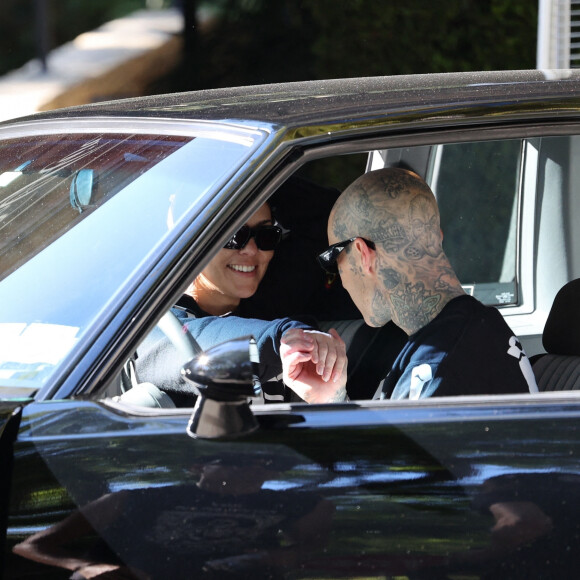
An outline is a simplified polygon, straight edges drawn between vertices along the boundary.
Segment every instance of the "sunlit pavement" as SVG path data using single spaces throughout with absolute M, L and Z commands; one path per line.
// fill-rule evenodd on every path
M 34 60 L 0 78 L 0 121 L 55 108 L 106 100 L 140 95 L 147 85 L 171 70 L 179 58 L 182 40 L 183 17 L 177 9 L 163 10 L 142 10 L 127 17 L 112 21 L 93 31 L 82 34 L 72 41 L 50 52 L 47 58 L 47 71 L 43 71 L 40 60 Z

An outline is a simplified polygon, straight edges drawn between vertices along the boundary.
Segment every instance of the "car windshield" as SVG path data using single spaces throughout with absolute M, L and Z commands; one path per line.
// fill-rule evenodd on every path
M 215 131 L 186 134 L 99 133 L 49 134 L 27 132 L 24 136 L 0 140 L 0 398 L 29 396 L 44 385 L 61 362 L 123 286 L 138 270 L 141 263 L 190 217 L 201 197 L 233 172 L 251 152 L 255 136 L 232 138 Z

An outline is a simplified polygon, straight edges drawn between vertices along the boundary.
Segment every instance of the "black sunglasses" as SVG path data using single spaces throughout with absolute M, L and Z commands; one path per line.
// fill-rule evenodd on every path
M 227 249 L 238 250 L 243 249 L 249 242 L 252 237 L 253 237 L 259 250 L 266 251 L 274 250 L 280 241 L 282 236 L 282 229 L 274 225 L 260 225 L 253 227 L 244 224 L 223 247 Z
M 316 257 L 321 267 L 329 274 L 338 274 L 338 270 L 337 259 L 341 252 L 345 249 L 355 240 L 361 236 L 356 236 L 351 238 L 331 245 L 323 252 Z M 364 238 L 359 238 L 364 241 L 367 246 L 373 250 L 375 250 L 375 243 Z

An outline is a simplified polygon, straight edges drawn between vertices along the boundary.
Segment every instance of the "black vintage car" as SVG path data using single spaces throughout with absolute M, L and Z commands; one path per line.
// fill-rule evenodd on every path
M 572 71 L 525 71 L 356 79 L 259 86 L 133 99 L 45 113 L 0 124 L 0 512 L 3 578 L 511 578 L 574 578 L 580 563 L 580 365 L 580 287 L 573 281 L 580 277 L 580 73 Z M 443 397 L 414 401 L 378 401 L 372 397 L 402 339 L 395 327 L 367 328 L 338 279 L 327 278 L 315 258 L 327 245 L 326 220 L 339 191 L 367 170 L 391 166 L 410 168 L 431 184 L 441 209 L 444 247 L 467 293 L 499 309 L 533 361 L 540 393 L 525 395 Z M 256 318 L 306 317 L 322 328 L 339 328 L 349 348 L 349 402 L 319 405 L 296 402 L 261 404 L 257 398 L 255 347 L 251 336 L 201 348 L 181 332 L 171 309 L 188 285 L 231 236 L 268 199 L 285 234 L 251 307 Z M 149 404 L 131 398 L 126 369 L 145 337 L 157 331 L 170 338 L 195 385 L 190 397 Z

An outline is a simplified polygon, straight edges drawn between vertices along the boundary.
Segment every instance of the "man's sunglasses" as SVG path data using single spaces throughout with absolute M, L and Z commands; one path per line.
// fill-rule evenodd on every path
M 356 236 L 351 238 L 334 244 L 330 246 L 323 252 L 316 257 L 321 267 L 329 274 L 338 274 L 338 267 L 337 260 L 340 253 L 344 250 L 355 240 L 361 236 Z M 364 238 L 361 238 L 370 249 L 375 250 L 375 243 Z
M 261 225 L 253 227 L 244 224 L 223 247 L 227 249 L 238 250 L 243 249 L 249 242 L 252 237 L 255 239 L 255 243 L 259 250 L 266 251 L 274 250 L 280 241 L 282 236 L 282 229 L 274 225 Z

